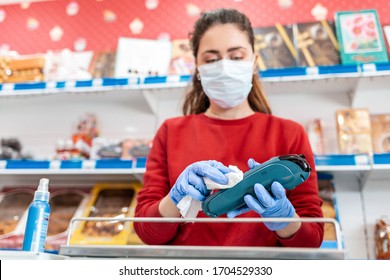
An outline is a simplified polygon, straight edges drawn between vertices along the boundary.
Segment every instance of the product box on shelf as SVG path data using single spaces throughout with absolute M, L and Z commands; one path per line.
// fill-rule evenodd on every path
M 390 52 L 390 25 L 385 25 L 387 26 L 383 26 L 383 30 L 386 44 L 387 52 L 388 50 L 388 56 Z
M 122 141 L 122 150 L 121 159 L 128 159 L 145 158 L 147 157 L 151 148 L 152 144 L 152 140 L 148 139 L 127 139 Z
M 148 156 L 150 149 L 152 145 L 152 140 L 148 139 L 138 138 L 127 138 L 123 140 L 115 139 L 108 139 L 101 137 L 97 137 L 93 139 L 90 159 L 114 159 L 131 160 L 139 158 L 145 158 Z
M 96 52 L 94 55 L 90 68 L 89 72 L 92 74 L 93 78 L 109 78 L 114 77 L 115 72 L 116 52 L 117 51 L 108 51 L 104 52 Z
M 309 140 L 312 150 L 315 155 L 321 155 L 326 154 L 324 140 L 324 136 L 321 119 L 317 118 L 309 121 L 306 129 Z
M 164 76 L 168 74 L 171 57 L 172 53 L 171 48 L 172 50 L 171 42 L 166 40 L 159 40 L 139 39 L 119 37 L 116 54 L 115 77 L 120 78 L 125 78 L 135 76 Z
M 356 109 L 344 109 L 336 111 L 336 119 L 338 139 L 339 149 L 340 154 L 350 154 L 371 153 L 372 151 L 371 131 L 370 116 L 368 109 L 362 108 L 358 108 Z
M 5 249 L 21 249 L 23 242 L 23 238 L 26 225 L 27 214 L 28 208 L 33 199 L 35 189 L 31 187 L 18 187 L 4 187 L 0 194 L 0 248 Z
M 44 66 L 45 80 L 48 81 L 54 81 L 77 80 L 87 80 L 93 78 L 89 71 L 90 66 L 93 56 L 93 51 L 73 52 L 69 49 L 65 49 L 57 51 L 48 51 L 45 56 L 45 68 Z
M 178 39 L 172 41 L 172 55 L 170 63 L 170 67 L 169 74 L 176 75 L 192 75 L 195 71 L 195 59 L 192 52 L 190 45 L 189 39 Z
M 298 51 L 298 66 L 309 67 L 328 65 L 336 65 L 340 64 L 339 45 L 335 33 L 335 27 L 333 21 L 322 20 L 322 21 L 294 24 L 294 42 Z
M 8 57 L 0 57 L 0 83 L 15 83 L 33 81 L 43 81 L 44 77 L 45 57 L 42 55 L 24 55 L 26 56 Z
M 337 36 L 340 46 L 340 52 L 342 64 L 360 64 L 365 63 L 388 62 L 388 56 L 381 25 L 378 17 L 377 10 L 370 10 L 351 11 L 337 12 L 335 14 L 335 19 Z
M 293 41 L 293 27 L 290 25 L 286 25 L 276 24 L 275 26 L 254 28 L 255 40 L 255 50 L 258 55 L 257 63 L 260 70 L 263 70 L 275 68 L 280 68 L 293 67 L 297 66 L 297 53 Z
M 333 177 L 331 174 L 323 173 L 318 173 L 318 181 L 319 195 L 323 202 L 321 206 L 324 218 L 332 218 L 339 222 L 338 212 L 337 207 L 337 202 L 335 194 L 335 190 L 333 181 Z M 323 242 L 321 246 L 323 248 L 327 248 L 336 247 L 336 233 L 334 225 L 330 223 L 324 223 L 324 235 Z
M 376 259 L 383 259 L 390 260 L 390 218 L 388 217 L 382 217 L 376 222 L 375 227 L 375 231 L 374 235 L 375 241 L 375 249 Z
M 379 114 L 375 115 L 370 115 L 371 121 L 371 129 L 372 134 L 373 152 L 376 153 L 390 153 L 390 114 Z
M 72 218 L 81 216 L 89 200 L 89 194 L 92 187 L 77 187 L 73 186 L 71 187 L 52 187 L 50 190 L 50 198 L 49 202 L 51 209 L 45 248 L 46 251 L 58 251 L 61 245 L 65 245 L 68 234 L 69 225 Z
M 136 197 L 141 187 L 140 183 L 133 182 L 131 183 L 104 183 L 95 185 L 92 191 L 92 196 L 87 207 L 84 212 L 83 217 L 119 218 L 133 217 L 136 205 Z M 77 225 L 70 241 L 72 245 L 92 244 L 99 245 L 115 245 L 138 244 L 142 244 L 142 242 L 134 231 L 133 222 L 113 221 L 85 221 L 81 222 Z

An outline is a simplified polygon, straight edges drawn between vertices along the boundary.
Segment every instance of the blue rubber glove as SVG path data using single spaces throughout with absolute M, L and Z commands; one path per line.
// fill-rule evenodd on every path
M 208 161 L 200 161 L 189 165 L 185 169 L 180 175 L 172 188 L 170 192 L 170 196 L 174 203 L 177 205 L 184 196 L 189 195 L 196 200 L 201 201 L 205 200 L 210 193 L 205 184 L 202 177 L 207 177 L 217 183 L 222 184 L 228 184 L 228 179 L 224 174 L 234 171 L 219 162 L 214 160 L 210 160 Z
M 230 219 L 236 216 L 252 210 L 258 213 L 264 218 L 290 218 L 294 217 L 295 209 L 291 203 L 286 196 L 286 192 L 282 185 L 278 182 L 272 182 L 271 189 L 272 195 L 265 189 L 263 185 L 259 184 L 254 184 L 254 190 L 256 197 L 251 196 L 253 195 L 246 195 L 244 198 L 246 205 L 238 209 L 228 212 L 227 215 Z M 274 222 L 264 222 L 265 226 L 272 231 L 276 231 L 284 228 L 290 223 L 288 222 L 278 223 Z M 248 165 L 251 169 L 260 164 L 251 159 L 248 161 Z

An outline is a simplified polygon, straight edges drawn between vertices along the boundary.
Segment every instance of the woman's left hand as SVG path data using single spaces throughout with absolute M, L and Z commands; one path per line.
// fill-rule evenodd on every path
M 247 194 L 244 198 L 246 205 L 241 208 L 228 212 L 227 215 L 230 219 L 236 216 L 252 210 L 258 213 L 264 218 L 293 218 L 295 214 L 295 209 L 287 197 L 286 192 L 283 186 L 278 182 L 272 182 L 271 189 L 272 195 L 265 189 L 263 185 L 259 184 L 254 184 L 254 190 L 256 197 Z M 286 227 L 291 223 L 288 222 L 264 222 L 265 226 L 272 231 L 278 231 Z

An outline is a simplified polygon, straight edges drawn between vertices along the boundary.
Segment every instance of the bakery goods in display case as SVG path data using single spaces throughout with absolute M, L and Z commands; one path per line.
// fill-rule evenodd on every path
M 45 250 L 50 251 L 58 251 L 61 245 L 65 244 L 67 239 L 69 226 L 72 218 L 80 216 L 88 200 L 91 187 L 73 187 L 72 188 L 60 187 L 53 187 L 51 190 L 51 195 L 49 203 L 51 208 L 50 220 L 49 221 Z
M 34 190 L 30 187 L 4 187 L 0 194 L 0 248 L 15 249 L 20 249 L 22 245 L 24 232 L 26 224 L 26 218 L 27 210 L 34 197 Z
M 126 184 L 114 183 L 98 184 L 93 187 L 91 199 L 83 214 L 84 217 L 113 218 L 119 218 L 133 217 L 136 204 L 136 196 L 142 185 L 135 182 Z M 111 245 L 141 244 L 142 243 L 136 234 L 134 230 L 132 222 L 101 220 L 103 221 L 86 221 L 80 222 L 72 236 L 71 241 L 71 245 L 82 244 Z

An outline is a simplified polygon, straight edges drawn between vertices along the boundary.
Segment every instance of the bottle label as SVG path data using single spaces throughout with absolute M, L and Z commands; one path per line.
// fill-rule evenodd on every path
M 35 229 L 33 233 L 31 247 L 30 251 L 37 252 L 44 252 L 45 243 L 47 232 L 50 213 L 44 212 L 42 214 L 42 221 L 36 220 L 35 223 Z

